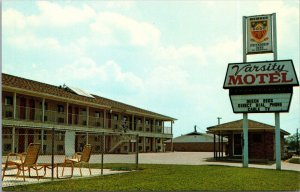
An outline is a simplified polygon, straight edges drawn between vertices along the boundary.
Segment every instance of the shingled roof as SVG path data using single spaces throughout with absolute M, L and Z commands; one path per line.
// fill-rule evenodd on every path
M 66 89 L 61 86 L 56 86 L 40 82 L 19 77 L 3 73 L 2 74 L 2 86 L 4 89 L 7 88 L 21 90 L 34 92 L 38 95 L 42 94 L 46 94 L 50 96 L 54 96 L 64 98 L 67 100 L 71 100 L 75 101 L 88 103 L 92 105 L 94 104 L 103 106 L 105 108 L 109 108 L 122 110 L 130 112 L 147 116 L 153 116 L 159 118 L 163 120 L 168 120 L 172 121 L 177 119 L 157 113 L 130 105 L 99 96 L 92 94 L 95 98 L 85 97 L 72 92 L 70 90 Z
M 211 133 L 219 131 L 242 131 L 243 127 L 243 119 L 239 120 L 233 121 L 232 122 L 224 123 L 219 125 L 213 126 L 207 128 L 208 131 L 207 132 Z M 248 119 L 248 129 L 251 130 L 269 130 L 273 131 L 275 130 L 275 126 L 274 126 L 256 121 Z M 286 135 L 289 135 L 289 133 L 281 129 L 281 132 Z

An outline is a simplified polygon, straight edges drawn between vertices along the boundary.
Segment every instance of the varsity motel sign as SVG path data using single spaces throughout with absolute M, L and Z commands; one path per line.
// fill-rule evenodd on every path
M 286 85 L 295 86 L 299 85 L 298 81 L 293 64 L 292 60 L 279 60 L 275 61 L 256 62 L 240 63 L 230 63 L 228 66 L 224 84 L 223 88 L 226 89 L 235 87 L 254 86 L 258 86 L 281 85 Z
M 234 113 L 245 113 L 243 112 L 251 113 L 284 112 L 288 112 L 290 107 L 290 103 L 292 96 L 292 86 L 298 86 L 299 84 L 293 64 L 292 60 L 279 60 L 275 61 L 254 62 L 240 63 L 229 63 L 223 87 L 225 89 L 230 89 L 230 99 Z

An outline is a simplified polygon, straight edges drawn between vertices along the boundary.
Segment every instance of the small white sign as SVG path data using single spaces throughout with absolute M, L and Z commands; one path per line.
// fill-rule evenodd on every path
M 240 87 L 261 86 L 280 85 L 297 86 L 299 85 L 295 70 L 293 64 L 292 60 L 280 60 L 276 61 L 255 62 L 241 63 L 232 63 L 228 64 L 227 72 L 226 75 L 223 87 L 226 89 L 227 88 Z
M 263 53 L 273 52 L 272 31 L 272 16 L 271 14 L 269 15 L 264 15 L 252 16 L 246 17 L 246 19 L 247 25 L 245 25 L 247 29 L 246 28 L 247 34 L 247 47 L 246 54 L 250 54 Z
M 290 102 L 292 97 L 292 93 L 280 93 L 276 94 L 265 94 L 243 95 L 230 95 L 231 102 L 233 109 L 234 113 L 254 113 L 275 112 L 288 112 L 289 110 Z

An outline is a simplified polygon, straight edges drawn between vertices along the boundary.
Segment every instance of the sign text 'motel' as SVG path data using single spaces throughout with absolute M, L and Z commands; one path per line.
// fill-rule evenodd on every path
M 292 60 L 278 60 L 276 61 L 253 62 L 239 63 L 230 63 L 228 66 L 223 88 L 226 89 L 237 87 L 263 86 L 284 85 L 296 86 L 299 85 L 298 81 L 293 64 Z

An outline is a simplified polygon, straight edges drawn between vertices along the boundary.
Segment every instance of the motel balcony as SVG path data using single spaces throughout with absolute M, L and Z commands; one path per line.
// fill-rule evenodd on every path
M 121 127 L 126 127 L 128 131 L 133 131 L 149 133 L 166 134 L 171 134 L 171 127 L 167 127 L 160 125 L 149 124 L 145 124 L 142 122 L 136 122 L 132 123 L 132 121 L 122 121 L 115 119 L 104 119 L 103 117 L 91 116 L 87 116 L 87 114 L 77 114 L 61 112 L 50 110 L 46 110 L 44 111 L 40 108 L 32 108 L 28 107 L 16 106 L 16 110 L 14 115 L 14 109 L 13 105 L 2 105 L 2 119 L 4 120 L 21 121 L 38 123 L 53 124 L 58 125 L 73 126 L 95 128 L 109 129 L 116 130 L 123 128 Z

